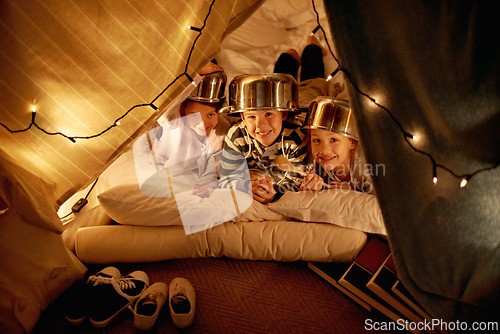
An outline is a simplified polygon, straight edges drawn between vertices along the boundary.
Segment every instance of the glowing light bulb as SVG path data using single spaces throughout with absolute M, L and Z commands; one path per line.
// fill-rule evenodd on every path
M 187 77 L 190 82 L 191 80 L 191 84 L 194 86 L 196 86 L 196 82 L 194 80 L 188 73 L 184 73 L 186 77 Z
M 115 124 L 117 126 L 119 126 L 121 124 L 120 121 L 116 121 Z
M 463 188 L 467 185 L 468 181 L 467 178 L 463 178 L 460 183 L 460 187 Z
M 328 76 L 326 80 L 327 81 L 331 80 L 340 70 L 340 67 L 338 67 L 329 75 Z
M 435 186 L 436 185 L 438 181 L 438 179 L 435 175 L 433 178 L 433 182 Z
M 202 30 L 199 28 L 188 25 L 187 28 L 191 30 L 200 32 Z
M 415 140 L 416 136 L 411 134 L 407 132 L 404 132 L 405 137 L 409 138 L 413 140 Z
M 32 105 L 32 113 L 31 124 L 30 126 L 34 124 L 35 123 L 36 113 L 36 105 Z
M 311 33 L 310 36 L 312 36 L 321 28 L 318 24 L 318 27 L 317 25 Z

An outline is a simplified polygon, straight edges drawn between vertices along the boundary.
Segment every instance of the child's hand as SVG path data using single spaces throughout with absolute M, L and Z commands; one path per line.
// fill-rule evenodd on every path
M 352 189 L 348 183 L 339 181 L 333 181 L 328 184 L 325 184 L 325 188 L 326 187 L 330 189 L 335 189 L 348 190 L 352 190 Z
M 193 195 L 195 195 L 202 198 L 206 198 L 209 197 L 210 193 L 209 189 L 204 185 L 200 185 L 198 184 L 194 186 L 193 191 Z
M 265 204 L 269 203 L 273 200 L 276 193 L 273 187 L 272 181 L 270 177 L 256 176 L 252 179 L 251 183 L 253 194 L 253 198 L 259 202 Z
M 303 179 L 301 186 L 300 185 L 299 191 L 312 190 L 316 190 L 314 191 L 320 190 L 322 189 L 324 184 L 325 184 L 323 178 L 318 175 L 314 173 L 308 173 Z
M 219 72 L 223 70 L 220 66 L 211 62 L 209 62 L 200 69 L 198 73 L 200 74 L 198 75 L 204 75 L 216 72 Z

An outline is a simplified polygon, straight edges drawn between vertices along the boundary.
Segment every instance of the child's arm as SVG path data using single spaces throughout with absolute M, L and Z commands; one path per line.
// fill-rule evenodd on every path
M 251 183 L 248 170 L 248 165 L 243 150 L 242 146 L 235 144 L 235 138 L 240 138 L 241 132 L 237 126 L 233 126 L 229 131 L 224 141 L 224 147 L 222 151 L 219 168 L 220 177 L 219 184 L 219 188 L 230 188 L 239 190 L 250 194 L 250 189 Z
M 218 162 L 220 159 L 220 153 L 222 152 L 212 153 L 210 149 L 208 152 L 203 152 L 197 160 L 198 170 L 199 168 L 198 182 L 193 189 L 193 194 L 199 197 L 204 198 L 209 197 L 211 192 L 218 187 L 218 179 L 219 177 L 217 167 Z

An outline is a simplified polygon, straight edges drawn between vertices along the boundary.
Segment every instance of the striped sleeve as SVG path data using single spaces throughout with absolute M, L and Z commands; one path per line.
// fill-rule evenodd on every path
M 244 137 L 240 127 L 236 125 L 229 129 L 225 139 L 220 162 L 220 175 L 219 188 L 230 188 L 239 190 L 248 193 L 250 190 L 250 178 L 247 163 L 244 152 L 246 146 Z

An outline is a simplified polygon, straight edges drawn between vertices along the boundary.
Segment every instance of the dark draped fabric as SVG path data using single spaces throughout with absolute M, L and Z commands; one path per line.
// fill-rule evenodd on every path
M 369 163 L 380 167 L 374 181 L 399 275 L 408 289 L 430 314 L 436 319 L 473 321 L 497 318 L 500 305 L 500 167 L 496 168 L 500 160 L 500 67 L 500 20 L 492 2 L 482 1 L 402 1 L 324 0 L 341 68 L 347 80 L 352 107 L 357 118 L 363 145 Z M 454 177 L 473 174 L 465 188 L 459 187 L 461 177 Z M 404 136 L 404 132 L 418 136 L 414 140 Z M 434 167 L 438 183 L 432 183 Z

